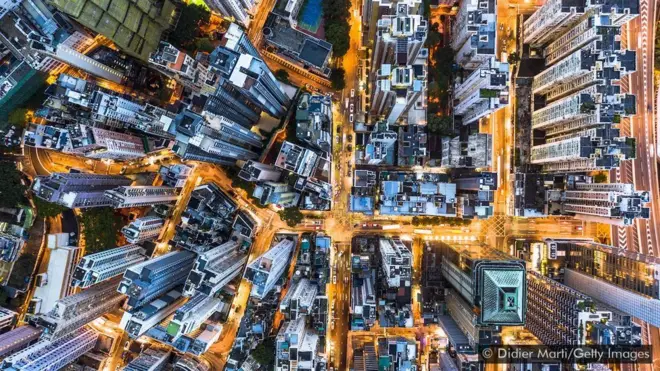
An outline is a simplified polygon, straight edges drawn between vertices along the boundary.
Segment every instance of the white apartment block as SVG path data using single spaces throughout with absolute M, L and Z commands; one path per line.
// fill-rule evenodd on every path
M 94 330 L 88 327 L 84 327 L 73 331 L 59 339 L 54 341 L 48 340 L 42 337 L 40 341 L 4 359 L 1 365 L 2 369 L 9 369 L 19 371 L 54 371 L 62 369 L 67 365 L 71 363 L 84 354 L 93 349 L 96 344 L 98 337 L 98 333 Z
M 120 304 L 125 298 L 125 296 L 117 292 L 117 286 L 121 280 L 121 277 L 117 277 L 93 286 L 77 294 L 68 296 L 58 300 L 52 310 L 48 313 L 44 315 L 39 315 L 36 320 L 39 327 L 43 328 L 42 338 L 49 339 L 57 339 L 73 331 L 82 327 L 90 322 L 106 313 L 118 308 Z
M 379 245 L 381 260 L 381 265 L 389 287 L 394 288 L 403 286 L 410 287 L 412 283 L 411 279 L 412 275 L 412 254 L 410 250 L 400 239 L 388 238 L 380 238 Z
M 133 244 L 148 240 L 154 239 L 158 237 L 165 222 L 162 218 L 154 216 L 145 216 L 147 217 L 137 218 L 128 225 L 122 228 L 121 232 L 126 238 L 129 243 Z
M 105 191 L 105 196 L 110 199 L 114 208 L 122 208 L 150 206 L 175 202 L 178 198 L 179 190 L 173 187 L 147 186 L 123 186 L 112 190 Z
M 250 160 L 245 162 L 241 170 L 238 175 L 242 179 L 252 182 L 263 181 L 276 181 L 280 179 L 282 172 L 274 166 L 265 164 L 255 161 Z
M 133 360 L 123 368 L 123 371 L 161 371 L 167 367 L 170 354 L 170 351 L 158 350 L 154 348 L 150 348 L 143 351 L 138 357 Z
M 72 286 L 77 287 L 86 288 L 109 279 L 123 274 L 126 269 L 147 259 L 144 249 L 137 245 L 131 244 L 84 256 L 80 261 L 73 274 Z
M 375 72 L 376 79 L 372 96 L 371 111 L 373 115 L 380 117 L 385 117 L 388 124 L 394 124 L 401 120 L 407 121 L 407 114 L 418 102 L 424 95 L 426 88 L 426 75 L 425 68 L 421 68 L 421 75 L 419 74 L 420 70 L 410 66 L 399 67 L 389 64 L 383 64 L 379 70 Z
M 302 315 L 311 314 L 313 307 L 314 301 L 317 295 L 318 289 L 318 285 L 306 278 L 302 278 L 289 289 L 280 304 L 280 311 L 286 314 L 288 319 L 294 320 Z
M 17 315 L 17 313 L 7 309 L 3 307 L 0 307 L 0 330 L 13 325 L 16 319 Z
M 136 339 L 164 320 L 177 310 L 186 300 L 178 290 L 172 290 L 164 295 L 146 304 L 136 311 L 125 311 L 121 320 L 119 326 L 125 330 L 131 338 Z
M 494 57 L 490 57 L 467 77 L 461 82 L 457 80 L 454 92 L 454 98 L 456 102 L 454 106 L 454 111 L 457 116 L 461 116 L 463 125 L 467 125 L 508 105 L 509 101 L 509 65 L 505 62 L 500 62 Z
M 248 258 L 246 254 L 238 251 L 238 242 L 231 240 L 204 253 L 199 254 L 188 277 L 185 287 L 185 296 L 192 296 L 197 292 L 203 293 L 210 296 L 214 295 L 235 278 L 242 273 Z
M 132 135 L 96 128 L 91 128 L 94 138 L 95 143 L 93 148 L 86 150 L 82 155 L 89 158 L 127 160 L 137 159 L 145 156 L 144 144 L 140 138 Z
M 262 300 L 273 288 L 284 272 L 288 269 L 291 255 L 295 247 L 293 240 L 287 239 L 283 239 L 265 253 L 250 263 L 247 268 L 245 274 L 245 278 L 252 282 L 251 296 Z
M 277 362 L 276 371 L 286 371 L 288 366 L 295 370 L 315 370 L 317 359 L 316 354 L 318 350 L 319 342 L 319 335 L 306 328 L 306 316 L 302 316 L 297 319 L 283 324 L 278 333 L 276 340 L 276 360 L 285 362 Z
M 456 62 L 464 68 L 470 70 L 476 68 L 484 62 L 495 55 L 495 50 L 497 33 L 496 0 L 463 0 L 460 5 L 452 31 L 451 47 L 456 53 L 455 58 Z
M 248 27 L 251 21 L 251 14 L 254 10 L 255 2 L 251 0 L 208 0 L 206 3 L 213 9 L 225 16 L 232 17 L 239 23 L 246 27 Z
M 210 296 L 200 293 L 198 293 L 176 311 L 173 318 L 170 322 L 167 330 L 168 334 L 172 334 L 172 343 L 181 336 L 189 333 L 197 329 L 212 315 L 217 311 L 221 310 L 224 304 L 221 299 Z
M 46 313 L 50 312 L 59 300 L 65 297 L 72 295 L 74 291 L 72 284 L 73 275 L 77 265 L 82 257 L 83 251 L 80 247 L 66 246 L 49 246 L 50 254 L 47 270 L 45 274 L 39 276 L 30 305 L 33 309 L 30 313 L 35 314 Z M 68 245 L 68 237 L 66 241 Z
M 197 61 L 186 53 L 179 50 L 175 47 L 165 41 L 160 41 L 159 47 L 149 58 L 149 63 L 158 70 L 171 77 L 184 86 L 193 90 L 200 91 L 204 86 L 208 73 L 208 67 Z

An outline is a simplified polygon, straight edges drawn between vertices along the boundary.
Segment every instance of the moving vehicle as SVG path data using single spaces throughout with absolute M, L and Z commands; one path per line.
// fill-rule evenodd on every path
M 351 114 L 349 116 L 349 122 L 352 123 L 354 122 L 354 116 L 355 115 Z
M 355 89 L 351 89 L 350 94 L 351 94 L 351 98 L 354 98 L 355 96 Z
M 354 104 L 351 103 L 350 106 L 350 113 L 354 113 Z
M 349 106 L 349 98 L 346 98 L 345 101 L 345 108 L 347 109 Z

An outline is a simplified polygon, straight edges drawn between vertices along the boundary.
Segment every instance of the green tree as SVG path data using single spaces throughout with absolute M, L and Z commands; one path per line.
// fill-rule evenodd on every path
M 282 69 L 277 69 L 274 74 L 277 79 L 283 82 L 288 83 L 289 81 L 289 74 L 286 70 Z
M 7 208 L 15 207 L 24 201 L 27 187 L 21 183 L 21 174 L 17 169 L 15 163 L 10 161 L 0 162 L 0 207 L 9 207 Z
M 191 48 L 195 47 L 195 40 L 198 35 L 198 31 L 201 25 L 208 24 L 211 13 L 203 6 L 191 3 L 182 7 L 179 19 L 174 30 L 169 37 L 169 41 L 175 46 L 181 48 Z
M 286 208 L 278 212 L 281 219 L 286 222 L 289 227 L 294 227 L 298 225 L 303 220 L 304 216 L 297 207 L 292 207 L 290 208 Z
M 64 212 L 66 208 L 60 205 L 53 203 L 45 201 L 37 197 L 33 197 L 33 201 L 37 209 L 38 215 L 42 217 L 54 217 L 59 215 Z
M 274 360 L 275 352 L 275 346 L 274 342 L 270 337 L 262 342 L 253 350 L 251 354 L 254 359 L 264 368 L 271 364 Z
M 195 40 L 195 44 L 196 50 L 207 53 L 211 53 L 215 48 L 212 43 L 208 38 L 199 38 Z
M 518 52 L 511 52 L 513 53 L 509 54 L 507 62 L 510 64 L 514 64 L 518 62 L 520 59 Z
M 599 172 L 593 176 L 593 181 L 596 183 L 603 183 L 607 182 L 608 178 L 607 174 L 604 172 Z
M 333 68 L 331 72 L 330 78 L 332 87 L 335 90 L 342 90 L 346 87 L 345 80 L 345 70 L 342 68 Z
M 346 54 L 350 47 L 350 37 L 349 33 L 350 29 L 350 25 L 344 21 L 342 22 L 336 22 L 332 23 L 325 28 L 325 37 L 327 41 L 333 45 L 333 55 L 336 57 L 340 57 Z
M 108 207 L 102 207 L 100 208 L 94 208 L 86 209 L 82 212 L 80 221 L 83 227 L 83 231 L 85 242 L 86 255 L 106 250 L 117 246 L 117 236 L 122 226 L 122 220 L 120 216 L 115 214 L 114 210 Z
M 8 285 L 14 287 L 21 289 L 24 288 L 30 277 L 33 272 L 36 262 L 36 258 L 34 255 L 27 253 L 22 253 L 14 263 L 12 271 L 10 277 L 8 281 Z
M 453 124 L 453 120 L 451 116 L 447 116 L 429 115 L 427 124 L 429 132 L 440 135 L 445 136 L 450 136 L 454 134 Z
M 25 127 L 29 120 L 29 111 L 25 108 L 18 108 L 13 111 L 9 114 L 8 121 L 9 124 L 15 126 L 19 128 Z

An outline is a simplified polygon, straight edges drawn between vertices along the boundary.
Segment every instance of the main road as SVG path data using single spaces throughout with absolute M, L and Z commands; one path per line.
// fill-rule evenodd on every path
M 660 238 L 657 224 L 660 220 L 660 193 L 658 179 L 655 117 L 654 112 L 654 92 L 653 79 L 656 0 L 640 0 L 640 15 L 628 23 L 623 39 L 626 47 L 637 52 L 637 70 L 622 80 L 622 89 L 636 96 L 636 114 L 628 120 L 624 120 L 621 126 L 623 134 L 633 137 L 637 140 L 637 159 L 625 163 L 620 169 L 611 171 L 611 180 L 619 182 L 634 183 L 636 189 L 649 191 L 651 200 L 650 205 L 651 212 L 648 220 L 637 219 L 633 227 L 613 227 L 612 234 L 613 244 L 631 250 L 650 255 L 660 256 Z

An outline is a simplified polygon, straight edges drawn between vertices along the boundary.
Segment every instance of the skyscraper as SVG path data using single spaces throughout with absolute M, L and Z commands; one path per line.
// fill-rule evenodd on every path
M 243 30 L 233 23 L 223 39 L 223 44 L 214 50 L 210 56 L 210 70 L 218 76 L 218 87 L 214 95 L 210 97 L 205 107 L 207 111 L 224 116 L 244 126 L 249 127 L 257 121 L 262 110 L 274 117 L 281 118 L 290 104 L 290 100 L 277 80 L 247 38 Z
M 379 245 L 381 261 L 381 265 L 388 287 L 392 288 L 405 287 L 411 287 L 412 283 L 412 254 L 410 250 L 400 239 L 394 238 L 379 238 Z
M 186 296 L 191 296 L 196 292 L 200 292 L 210 296 L 213 296 L 227 284 L 241 273 L 246 263 L 248 258 L 246 254 L 238 251 L 238 243 L 231 240 L 199 255 L 187 279 L 185 290 Z
M 131 244 L 115 248 L 84 256 L 80 261 L 73 274 L 72 286 L 77 287 L 85 288 L 104 281 L 122 274 L 130 267 L 145 260 L 146 258 L 144 249 L 137 245 Z
M 120 325 L 128 334 L 131 338 L 136 339 L 143 335 L 150 329 L 164 320 L 182 305 L 185 300 L 181 293 L 180 289 L 174 289 L 135 310 L 124 312 L 121 320 Z
M 147 217 L 137 218 L 128 225 L 122 228 L 121 232 L 127 239 L 128 243 L 136 243 L 155 238 L 159 235 L 165 221 L 162 218 L 154 216 L 145 216 Z
M 46 201 L 59 204 L 71 208 L 82 208 L 106 206 L 110 205 L 111 201 L 105 197 L 104 192 L 121 186 L 129 186 L 133 181 L 122 176 L 98 174 L 74 173 L 52 173 L 51 175 L 42 177 L 37 177 L 34 183 L 33 188 L 36 196 Z
M 299 194 L 292 189 L 287 183 L 264 182 L 256 186 L 252 195 L 254 197 L 260 201 L 261 205 L 267 206 L 265 205 L 274 204 L 283 207 L 295 206 L 299 198 Z
M 267 252 L 260 256 L 248 265 L 245 274 L 245 278 L 252 282 L 252 287 L 251 296 L 262 300 L 273 288 L 282 275 L 287 269 L 289 265 L 291 255 L 294 248 L 294 244 L 293 240 L 287 239 L 283 239 L 274 246 L 270 248 Z
M 105 195 L 111 202 L 111 206 L 115 208 L 123 208 L 149 206 L 171 203 L 177 200 L 179 193 L 179 189 L 173 187 L 151 186 L 122 186 L 114 189 L 105 191 Z
M 81 1 L 73 5 L 69 0 L 51 0 L 52 5 L 86 27 L 110 39 L 124 52 L 136 58 L 147 61 L 151 53 L 156 49 L 161 38 L 161 33 L 171 26 L 176 9 L 176 5 L 170 0 L 159 1 L 153 0 L 146 0 L 129 12 L 127 8 L 122 8 L 123 11 L 118 11 L 113 7 L 101 7 L 90 1 Z
M 1 366 L 3 369 L 7 369 L 19 371 L 55 371 L 63 368 L 87 352 L 93 349 L 98 338 L 98 333 L 94 330 L 88 327 L 83 327 L 75 330 L 59 339 L 52 341 L 43 338 L 38 342 L 4 359 Z
M 197 293 L 185 304 L 176 310 L 173 318 L 169 323 L 167 329 L 167 333 L 171 338 L 171 340 L 174 344 L 180 336 L 187 334 L 199 328 L 203 322 L 207 320 L 211 315 L 222 308 L 223 303 L 221 299 L 206 295 L 202 293 Z
M 613 183 L 593 183 L 590 178 L 582 176 L 569 176 L 565 190 L 547 190 L 547 199 L 549 206 L 549 213 L 554 214 L 574 215 L 579 219 L 618 225 L 631 225 L 636 218 L 649 219 L 650 208 L 644 206 L 649 202 L 649 193 L 645 191 L 636 191 L 633 184 Z
M 248 27 L 251 21 L 251 12 L 254 10 L 255 2 L 251 0 L 209 0 L 207 3 L 211 8 L 226 16 L 235 18 L 234 19 L 243 25 L 243 26 Z
M 123 368 L 123 371 L 162 371 L 168 364 L 168 360 L 170 355 L 170 351 L 158 350 L 154 348 L 150 348 L 145 350 L 136 358 L 130 362 L 127 366 Z
M 544 57 L 547 68 L 535 76 L 532 86 L 533 100 L 532 127 L 534 134 L 531 151 L 531 163 L 540 165 L 545 172 L 580 172 L 619 167 L 621 160 L 635 158 L 635 138 L 623 137 L 618 126 L 622 119 L 635 114 L 636 101 L 633 95 L 622 92 L 619 81 L 636 69 L 636 51 L 624 50 L 620 41 L 621 26 L 639 13 L 638 1 L 632 0 L 614 6 L 599 2 L 590 3 L 582 1 L 565 5 L 563 1 L 549 1 L 525 22 L 525 40 L 535 46 Z
M 276 338 L 276 371 L 283 371 L 287 370 L 291 363 L 295 363 L 300 370 L 315 370 L 318 360 L 317 355 L 319 344 L 319 335 L 306 328 L 306 317 L 302 316 L 297 319 L 283 324 L 280 329 Z
M 256 151 L 260 151 L 263 145 L 261 136 L 225 117 L 206 112 L 201 115 L 189 110 L 183 110 L 168 127 L 168 131 L 175 136 L 177 142 L 173 150 L 183 159 L 197 160 L 225 165 L 234 165 L 237 160 L 247 160 L 256 159 L 259 155 Z
M 128 296 L 128 306 L 132 308 L 139 307 L 177 286 L 182 285 L 191 269 L 196 257 L 195 253 L 186 250 L 182 251 L 174 251 L 158 257 L 138 264 L 127 269 L 117 288 L 117 291 Z
M 455 53 L 455 60 L 459 65 L 468 70 L 472 70 L 478 68 L 482 63 L 495 55 L 497 25 L 496 0 L 479 1 L 477 0 L 463 0 L 461 2 L 451 34 L 452 35 L 451 46 Z
M 494 56 L 485 60 L 478 68 L 473 71 L 460 83 L 456 84 L 454 92 L 454 98 L 457 102 L 454 107 L 455 115 L 460 117 L 460 121 L 463 125 L 467 125 L 476 121 L 483 117 L 488 115 L 509 104 L 509 67 L 508 63 L 498 61 Z
M 92 286 L 77 294 L 65 297 L 57 301 L 53 309 L 47 314 L 37 316 L 36 321 L 39 327 L 43 327 L 43 333 L 42 338 L 51 339 L 57 339 L 83 326 L 106 313 L 111 311 L 117 309 L 125 297 L 116 291 L 117 285 L 121 280 L 120 276 Z
M 263 181 L 277 181 L 281 176 L 281 171 L 272 165 L 268 165 L 252 160 L 250 160 L 245 162 L 241 170 L 238 175 L 241 179 L 252 182 Z

